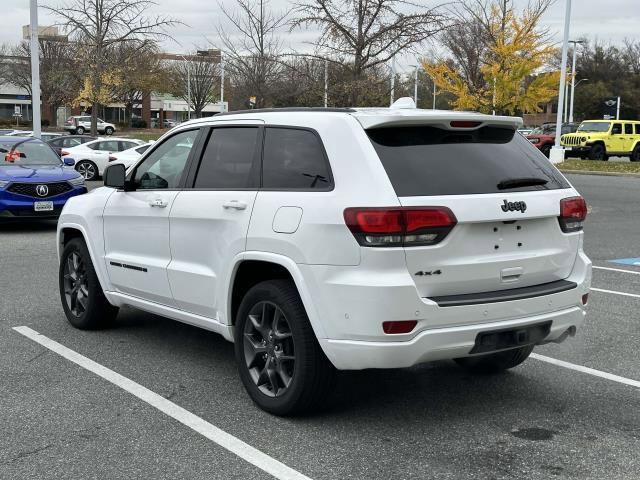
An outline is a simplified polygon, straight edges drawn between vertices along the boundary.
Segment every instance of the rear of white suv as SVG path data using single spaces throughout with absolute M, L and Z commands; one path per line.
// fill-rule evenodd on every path
M 215 331 L 235 342 L 239 374 L 249 394 L 262 409 L 278 414 L 293 414 L 319 405 L 330 388 L 333 369 L 399 368 L 437 359 L 454 359 L 470 369 L 503 370 L 523 362 L 536 344 L 565 340 L 582 324 L 590 281 L 590 263 L 582 251 L 582 227 L 587 205 L 561 174 L 516 131 L 520 119 L 464 113 L 390 109 L 257 111 L 189 122 L 168 133 L 151 148 L 125 178 L 122 165 L 107 168 L 104 188 L 66 205 L 59 224 L 61 300 L 69 321 L 80 328 L 93 328 L 113 318 L 119 306 L 130 305 Z M 74 273 L 78 258 L 84 273 Z

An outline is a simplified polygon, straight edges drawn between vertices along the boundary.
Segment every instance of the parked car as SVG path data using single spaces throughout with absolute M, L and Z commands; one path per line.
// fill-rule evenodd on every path
M 60 157 L 63 149 L 68 149 L 97 139 L 98 138 L 86 135 L 62 135 L 46 141 L 56 152 Z
M 140 146 L 136 146 L 127 150 L 117 153 L 110 155 L 108 161 L 110 166 L 111 165 L 120 163 L 124 165 L 127 170 L 140 159 L 143 153 L 145 153 L 151 146 L 155 142 L 150 142 Z
M 33 218 L 57 218 L 68 199 L 87 192 L 84 179 L 72 168 L 73 160 L 69 158 L 63 162 L 47 144 L 38 139 L 30 137 L 5 136 L 0 138 L 0 219 Z
M 549 158 L 551 149 L 555 143 L 556 124 L 546 124 L 541 127 L 534 129 L 526 138 L 544 154 Z M 562 125 L 561 132 L 562 130 L 562 135 L 575 132 L 577 129 L 579 124 L 575 123 L 567 123 Z
M 530 135 L 533 129 L 525 128 L 520 128 L 522 129 L 518 129 L 518 132 L 525 136 Z
M 107 167 L 104 187 L 66 205 L 58 225 L 59 283 L 62 306 L 70 323 L 79 329 L 97 328 L 111 323 L 121 306 L 128 305 L 217 332 L 233 343 L 241 381 L 256 404 L 274 414 L 287 415 L 321 406 L 333 385 L 333 369 L 402 368 L 433 360 L 453 359 L 469 370 L 501 371 L 523 363 L 536 345 L 566 340 L 583 324 L 592 266 L 582 249 L 586 203 L 565 177 L 517 132 L 521 119 L 464 112 L 423 110 L 396 107 L 376 109 L 281 109 L 225 114 L 187 122 L 163 137 L 126 176 L 123 164 Z M 82 302 L 65 291 L 88 291 Z M 69 259 L 78 259 L 84 268 L 79 276 Z
M 86 132 L 90 131 L 91 127 L 91 116 L 70 116 L 64 124 L 64 129 L 72 134 L 82 135 Z M 97 122 L 97 129 L 98 133 L 107 135 L 108 136 L 112 135 L 117 130 L 114 124 L 106 122 L 98 117 Z
M 110 155 L 144 144 L 142 141 L 133 139 L 132 138 L 101 138 L 72 147 L 63 149 L 61 153 L 63 158 L 68 156 L 73 157 L 76 161 L 76 170 L 82 174 L 86 180 L 94 180 L 103 175 L 104 170 L 108 164 Z
M 163 127 L 166 128 L 171 128 L 175 127 L 178 123 L 174 120 L 169 119 L 165 119 L 164 121 L 163 119 Z
M 561 145 L 567 149 L 570 155 L 593 160 L 608 160 L 609 156 L 629 157 L 632 162 L 640 161 L 640 122 L 636 121 L 608 120 L 591 120 L 582 122 L 575 133 L 561 136 Z

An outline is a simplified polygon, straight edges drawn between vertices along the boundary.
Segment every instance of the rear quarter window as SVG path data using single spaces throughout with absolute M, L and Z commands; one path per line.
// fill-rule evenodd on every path
M 508 192 L 547 190 L 569 188 L 568 183 L 543 154 L 521 135 L 516 135 L 516 129 L 486 126 L 474 131 L 454 131 L 428 126 L 372 128 L 367 133 L 398 196 L 419 196 L 485 194 L 505 192 L 497 186 L 506 180 L 528 178 L 544 178 L 547 184 L 507 189 Z

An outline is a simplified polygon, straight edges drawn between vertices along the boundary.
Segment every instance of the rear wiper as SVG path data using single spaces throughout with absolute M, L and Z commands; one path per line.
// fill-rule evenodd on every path
M 524 177 L 522 178 L 515 178 L 505 179 L 499 182 L 497 186 L 498 190 L 502 190 L 531 186 L 545 185 L 550 181 L 544 178 L 534 177 Z

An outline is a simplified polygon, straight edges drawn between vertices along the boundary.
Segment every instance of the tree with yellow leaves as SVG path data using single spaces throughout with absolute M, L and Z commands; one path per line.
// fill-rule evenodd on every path
M 423 62 L 424 69 L 434 80 L 439 90 L 452 93 L 456 98 L 453 104 L 455 109 L 480 111 L 485 113 L 514 114 L 541 111 L 540 105 L 546 103 L 558 94 L 559 72 L 547 70 L 556 52 L 547 31 L 538 27 L 541 16 L 550 4 L 550 0 L 534 0 L 518 16 L 509 0 L 475 0 L 465 6 L 465 19 L 453 30 L 459 30 L 460 36 L 451 31 L 443 42 L 451 54 L 451 59 L 432 62 Z

